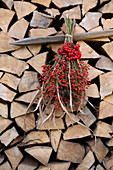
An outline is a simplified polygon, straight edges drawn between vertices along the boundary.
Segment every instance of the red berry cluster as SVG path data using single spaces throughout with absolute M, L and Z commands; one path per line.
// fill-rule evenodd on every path
M 55 110 L 56 109 L 60 110 L 61 106 L 60 102 L 59 101 L 58 94 L 59 92 L 60 100 L 66 107 L 70 99 L 70 89 L 71 87 L 72 97 L 72 102 L 73 106 L 75 105 L 76 107 L 80 106 L 81 102 L 81 101 L 84 97 L 83 93 L 84 93 L 86 88 L 89 86 L 88 77 L 88 68 L 83 61 L 80 61 L 81 57 L 81 53 L 79 49 L 80 45 L 78 44 L 75 45 L 75 44 L 68 42 L 69 43 L 64 43 L 62 47 L 58 49 L 58 53 L 54 56 L 54 63 L 52 66 L 48 64 L 49 65 L 45 65 L 41 66 L 43 67 L 42 73 L 39 79 L 41 85 L 43 81 L 43 91 L 42 93 L 43 97 L 43 101 L 47 103 L 51 100 L 51 104 L 52 102 L 55 106 Z

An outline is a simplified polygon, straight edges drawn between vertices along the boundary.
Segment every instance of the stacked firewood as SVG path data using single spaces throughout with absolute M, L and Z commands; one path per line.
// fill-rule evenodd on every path
M 39 127 L 41 120 L 38 114 L 38 110 L 34 113 L 34 109 L 36 106 L 36 101 L 27 113 L 26 112 L 29 104 L 36 93 L 37 87 L 39 84 L 38 78 L 42 71 L 42 66 L 48 61 L 52 60 L 58 48 L 63 46 L 60 43 L 52 44 L 25 46 L 22 47 L 18 46 L 10 45 L 11 42 L 29 37 L 37 37 L 53 35 L 60 35 L 65 34 L 66 30 L 65 31 L 64 17 L 68 14 L 71 19 L 76 19 L 76 26 L 73 34 L 107 30 L 113 28 L 113 0 L 42 0 L 19 1 L 11 0 L 0 0 L 0 170 L 8 170 L 12 169 L 23 170 L 32 170 L 36 169 L 43 170 L 90 170 L 113 170 L 113 93 L 112 95 L 113 87 L 113 37 L 107 38 L 98 38 L 87 41 L 77 41 L 80 46 L 83 60 L 90 65 L 89 78 L 91 80 L 91 84 L 86 92 L 87 98 L 83 111 L 76 114 L 70 112 L 70 114 L 73 119 L 72 121 L 69 116 L 60 110 L 56 112 L 54 120 L 51 118 Z M 47 111 L 48 115 L 51 111 L 51 106 Z M 76 122 L 78 121 L 86 126 L 82 126 Z

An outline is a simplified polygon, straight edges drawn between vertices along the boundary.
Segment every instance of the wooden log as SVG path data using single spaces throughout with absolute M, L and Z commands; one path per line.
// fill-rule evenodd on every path
M 112 94 L 110 95 L 109 95 L 103 98 L 103 99 L 106 103 L 113 104 L 113 94 Z
M 80 23 L 80 25 L 88 31 L 98 26 L 99 24 L 99 20 L 102 15 L 101 13 L 97 12 L 88 12 Z
M 65 117 L 66 124 L 68 128 L 70 125 L 73 125 L 74 123 L 79 122 L 80 119 L 79 118 L 77 115 L 70 113 L 71 118 L 66 114 L 66 118 Z M 71 118 L 73 118 L 71 119 Z M 72 120 L 73 119 L 73 120 Z M 75 121 L 74 121 L 75 120 Z
M 99 76 L 100 82 L 100 94 L 102 100 L 105 96 L 112 94 L 113 88 L 113 71 L 106 73 Z
M 15 147 L 5 150 L 5 154 L 7 155 L 8 159 L 9 160 L 11 164 L 13 169 L 15 170 L 20 162 L 22 160 L 23 156 L 18 147 L 16 145 Z
M 113 52 L 112 45 L 113 47 L 113 42 L 111 42 L 104 44 L 102 47 L 104 50 L 113 61 Z
M 107 13 L 111 13 L 112 15 L 113 11 L 113 1 L 111 1 L 107 4 L 103 6 L 105 7 L 103 7 L 101 12 L 104 14 Z
M 87 90 L 86 91 L 86 95 L 89 97 L 95 98 L 99 98 L 100 97 L 97 85 L 95 84 L 91 84 Z
M 71 161 L 69 162 L 77 163 L 81 163 L 81 162 L 83 159 L 85 152 L 84 147 L 78 143 L 66 142 L 68 141 L 61 140 L 61 142 L 60 142 L 57 154 L 57 159 L 62 160 Z
M 36 147 L 26 148 L 25 151 L 31 155 L 43 164 L 46 165 L 47 165 L 52 152 L 52 148 L 51 147 L 39 146 L 34 146 Z
M 51 17 L 57 17 L 55 16 L 60 15 L 60 13 L 58 9 L 52 8 L 48 8 L 44 11 L 51 15 Z
M 106 142 L 107 146 L 112 147 L 113 147 L 113 138 L 112 138 Z
M 57 149 L 60 141 L 61 135 L 61 131 L 59 130 L 51 130 L 50 134 L 51 144 L 55 152 L 57 152 Z
M 6 162 L 1 165 L 0 166 L 1 169 L 4 170 L 9 169 L 7 170 L 12 170 L 12 169 L 8 161 Z
M 28 15 L 34 11 L 37 7 L 38 6 L 36 6 L 31 3 L 23 1 L 15 1 L 14 3 L 14 7 L 18 18 L 19 20 L 25 16 Z
M 32 37 L 37 37 L 46 36 L 50 35 L 58 33 L 57 32 L 54 27 L 49 27 L 51 28 L 41 29 L 43 28 L 38 28 L 36 29 L 32 28 L 29 32 L 29 36 Z
M 97 62 L 95 66 L 95 67 L 100 69 L 105 70 L 113 71 L 113 64 L 112 60 L 107 57 L 102 55 L 101 57 Z
M 48 7 L 50 6 L 51 0 L 42 0 L 44 1 L 36 0 L 31 0 L 31 2 L 42 5 Z
M 0 72 L 0 79 L 3 75 L 3 72 Z
M 37 73 L 33 71 L 25 71 L 24 74 L 21 79 L 19 83 L 19 88 L 18 88 L 20 93 L 23 92 L 31 91 L 32 90 L 36 90 L 39 85 L 39 83 L 37 77 Z
M 45 53 L 41 53 L 39 54 L 27 61 L 27 63 L 31 65 L 35 70 L 41 74 L 43 69 L 42 66 L 43 65 L 45 64 L 47 55 L 47 52 L 43 52 Z M 36 87 L 37 87 L 37 86 L 36 85 Z
M 6 54 L 1 54 L 0 57 L 0 70 L 10 73 L 15 74 L 19 76 L 21 76 L 24 71 L 29 68 L 29 65 L 25 62 L 17 59 L 13 57 Z
M 106 156 L 106 157 L 103 162 L 104 165 L 106 169 L 108 169 L 112 170 L 113 166 L 113 154 L 112 152 L 111 156 Z
M 98 2 L 97 0 L 91 0 L 89 4 L 89 1 L 85 0 L 83 0 L 82 5 L 82 14 L 85 15 L 88 11 L 96 6 Z
M 105 30 L 109 29 L 113 27 L 113 18 L 109 19 L 105 19 L 103 17 L 101 21 L 104 29 Z
M 8 118 L 8 105 L 9 104 L 5 103 L 0 102 L 0 115 L 4 118 Z
M 49 27 L 53 20 L 53 17 L 50 16 L 37 11 L 34 11 L 33 14 L 33 16 L 31 20 L 30 25 L 32 27 L 46 28 L 48 28 Z
M 32 57 L 32 55 L 29 50 L 25 47 L 23 47 L 11 53 L 15 58 L 22 59 L 28 59 Z
M 11 142 L 13 140 L 18 136 L 19 136 L 19 135 L 16 129 L 14 128 L 16 127 L 12 127 L 12 128 L 8 130 L 0 136 L 1 143 L 2 143 L 6 146 L 8 146 Z
M 90 80 L 91 80 L 104 73 L 104 72 L 97 69 L 91 66 L 89 67 L 90 69 L 88 71 L 89 76 L 88 74 L 89 81 Z
M 15 76 L 11 74 L 7 73 L 6 72 L 2 78 L 1 78 L 0 82 L 16 90 L 17 90 L 17 88 L 19 84 L 20 78 L 18 78 Z
M 0 133 L 4 131 L 8 126 L 12 124 L 12 121 L 8 119 L 4 118 L 1 116 L 0 117 L 0 123 L 1 121 L 0 126 Z
M 105 170 L 99 163 L 96 167 L 96 170 Z
M 6 6 L 10 9 L 12 9 L 13 4 L 14 4 L 13 0 L 0 0 L 4 3 L 5 3 Z
M 104 119 L 110 117 L 112 117 L 113 113 L 112 115 L 113 105 L 113 104 L 110 103 L 105 101 L 101 101 L 100 103 L 99 112 L 99 119 Z
M 33 46 L 28 46 L 29 51 L 30 51 L 34 56 L 38 54 L 41 49 L 41 45 L 31 45 Z
M 68 0 L 63 1 L 61 0 L 52 0 L 53 3 L 59 8 L 63 8 L 67 7 L 71 5 L 72 6 L 82 4 L 82 0 L 75 0 L 77 1 L 70 0 L 72 1 Z
M 10 37 L 14 37 L 15 38 L 20 39 L 24 38 L 26 32 L 29 24 L 24 18 L 23 18 L 19 20 L 11 26 L 8 32 L 8 34 Z
M 17 93 L 16 93 L 12 91 L 1 83 L 0 84 L 0 99 L 7 101 L 12 102 L 14 98 Z
M 6 9 L 0 8 L 0 27 L 6 34 L 7 32 L 7 30 L 10 23 L 15 13 L 14 11 Z

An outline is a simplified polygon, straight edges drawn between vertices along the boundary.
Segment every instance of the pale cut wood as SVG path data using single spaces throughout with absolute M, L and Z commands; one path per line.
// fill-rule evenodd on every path
M 4 99 L 3 100 L 12 102 L 14 98 L 17 93 L 16 93 L 12 91 L 1 83 L 0 84 L 0 99 Z
M 36 91 L 32 91 L 34 92 L 30 92 L 26 93 L 15 99 L 15 101 L 21 101 L 25 103 L 30 103 L 34 97 L 36 93 Z M 38 102 L 33 102 L 36 103 Z
M 57 53 L 59 47 L 60 48 L 61 48 L 63 44 L 59 43 L 57 44 L 49 44 L 47 47 L 52 49 L 53 52 Z
M 29 50 L 25 47 L 23 47 L 11 53 L 15 58 L 22 59 L 30 59 L 28 58 L 32 57 L 32 55 Z
M 100 82 L 100 91 L 101 99 L 102 99 L 106 96 L 112 94 L 113 88 L 113 71 L 106 73 L 99 76 Z
M 31 155 L 43 164 L 46 165 L 47 165 L 52 152 L 52 148 L 51 147 L 39 146 L 34 146 L 36 147 L 26 148 L 25 151 Z
M 95 67 L 90 66 L 90 70 L 89 68 L 88 73 L 89 75 L 88 76 L 89 80 L 91 80 L 104 73 L 104 72 L 94 68 Z
M 28 48 L 30 51 L 34 56 L 39 53 L 40 49 L 41 49 L 41 45 L 31 45 L 33 46 L 28 46 Z
M 105 101 L 101 101 L 103 102 L 100 102 L 99 113 L 99 119 L 103 119 L 108 117 L 112 117 L 113 115 L 112 111 L 113 109 L 113 104 L 110 103 Z
M 29 68 L 29 65 L 25 62 L 17 59 L 13 57 L 6 54 L 1 54 L 0 57 L 0 70 L 14 74 L 19 75 L 17 76 L 21 76 L 21 75 L 25 70 Z
M 82 5 L 82 13 L 83 15 L 87 13 L 90 9 L 94 8 L 97 4 L 98 0 L 90 0 L 90 2 L 86 0 L 83 0 Z
M 20 39 L 24 38 L 26 32 L 29 24 L 24 18 L 23 18 L 19 20 L 11 26 L 8 32 L 8 35 L 15 38 Z
M 61 117 L 64 113 L 65 112 L 61 109 L 59 110 L 54 110 L 54 112 L 53 112 L 55 115 L 55 117 Z M 54 105 L 53 104 L 49 104 L 51 105 L 46 106 L 45 110 L 44 110 L 47 115 L 49 115 L 50 114 L 52 109 Z
M 2 143 L 6 146 L 8 146 L 11 142 L 13 140 L 18 136 L 19 136 L 18 132 L 16 131 L 15 127 L 12 127 L 12 128 L 8 130 L 0 136 L 1 143 Z
M 112 147 L 113 147 L 113 138 L 110 139 L 110 140 L 106 142 L 107 146 Z
M 24 136 L 19 136 L 15 138 L 10 144 L 10 146 L 14 146 L 14 145 L 19 143 L 23 140 Z M 19 145 L 20 147 L 20 144 Z
M 12 124 L 12 121 L 8 119 L 4 118 L 1 116 L 0 117 L 0 133 L 4 131 L 8 126 Z
M 6 9 L 0 8 L 0 27 L 6 34 L 7 32 L 7 30 L 10 23 L 15 13 L 14 11 Z
M 31 0 L 31 2 L 35 3 L 46 6 L 47 7 L 49 7 L 50 6 L 51 0 L 42 0 L 44 1 L 36 0 Z
M 24 131 L 28 131 L 34 129 L 35 127 L 35 118 L 34 113 L 29 113 L 31 114 L 24 115 L 26 116 L 22 115 L 20 117 L 16 117 L 15 120 L 18 126 L 22 128 Z
M 94 164 L 95 160 L 95 159 L 93 154 L 90 150 L 85 157 L 82 162 L 76 169 L 77 170 L 89 170 L 90 167 Z
M 104 5 L 104 7 L 103 7 L 101 12 L 104 14 L 107 13 L 113 13 L 113 1 L 111 0 L 109 3 Z
M 28 144 L 32 142 L 35 143 L 42 144 L 46 143 L 50 143 L 50 139 L 45 131 L 32 131 L 26 136 L 25 136 L 24 140 L 21 142 L 24 144 Z
M 17 49 L 20 48 L 20 47 L 12 45 L 8 45 L 13 42 L 14 42 L 14 39 L 13 39 L 4 32 L 2 30 L 0 33 L 0 53 L 2 53 L 12 51 Z
M 3 163 L 3 162 L 5 158 L 5 156 L 0 154 L 0 164 Z
M 0 102 L 0 115 L 5 118 L 9 117 L 8 116 L 8 105 L 9 104 Z
M 19 84 L 20 78 L 18 78 L 15 76 L 8 73 L 5 73 L 3 77 L 1 78 L 0 82 L 16 90 L 17 90 L 17 88 Z
M 49 27 L 53 20 L 53 19 L 54 18 L 49 15 L 47 15 L 37 11 L 34 11 L 33 14 L 33 16 L 30 22 L 30 26 L 32 27 L 47 28 Z
M 52 130 L 50 133 L 51 144 L 55 152 L 57 152 L 57 149 L 60 141 L 61 135 L 61 131 L 59 130 Z
M 16 145 L 15 147 L 5 150 L 5 154 L 7 155 L 8 159 L 9 160 L 11 164 L 13 169 L 15 170 L 18 165 L 19 164 L 23 157 L 23 156 L 18 147 Z
M 7 170 L 5 169 L 11 170 L 12 170 L 12 169 L 9 163 L 7 162 L 9 161 L 5 162 L 4 164 L 0 165 L 0 168 L 3 170 Z
M 22 163 L 19 164 L 18 169 L 19 170 L 32 170 L 36 169 L 39 164 L 37 160 L 33 159 L 31 156 L 27 155 L 22 162 Z
M 102 15 L 100 12 L 88 12 L 80 23 L 80 25 L 86 29 L 88 31 L 98 26 L 99 24 L 99 20 Z
M 101 20 L 104 30 L 108 29 L 113 28 L 113 18 L 109 19 L 106 19 L 102 18 Z
M 49 167 L 45 166 L 41 166 L 37 169 L 40 170 L 51 170 Z
M 113 154 L 112 152 L 111 156 L 106 156 L 106 157 L 103 162 L 104 165 L 106 169 L 111 170 L 113 169 Z
M 21 79 L 19 85 L 19 89 L 18 87 L 20 93 L 21 92 L 25 92 L 33 90 L 36 90 L 39 85 L 38 78 L 37 77 L 37 73 L 33 71 L 25 71 L 24 74 Z
M 14 3 L 13 0 L 2 0 L 3 4 L 4 2 L 8 8 L 11 9 Z
M 11 118 L 13 118 L 23 115 L 25 115 L 27 110 L 28 105 L 17 102 L 12 102 L 11 105 L 11 110 L 10 114 Z M 32 112 L 34 109 L 35 108 L 31 107 L 29 112 Z
M 113 64 L 112 60 L 107 57 L 102 55 L 101 57 L 97 62 L 95 66 L 97 68 L 107 70 L 113 71 Z
M 85 31 L 81 26 L 76 23 L 76 26 L 74 30 L 74 34 L 86 33 L 85 32 Z
M 52 0 L 52 1 L 58 8 L 62 8 L 67 7 L 71 5 L 72 6 L 82 4 L 82 0 L 74 0 L 76 1 L 70 0 L 64 0 L 66 1 L 58 0 Z
M 14 6 L 18 19 L 20 19 L 25 16 L 28 15 L 34 11 L 37 7 L 38 6 L 36 6 L 31 3 L 23 1 L 14 1 Z
M 106 103 L 113 104 L 113 94 L 112 94 L 110 95 L 109 95 L 103 98 L 103 99 Z
M 47 54 L 49 52 L 43 52 L 45 53 L 41 53 L 39 54 L 27 61 L 27 63 L 31 65 L 35 70 L 41 74 L 43 69 L 42 66 L 43 65 L 45 65 Z
M 99 163 L 96 168 L 96 170 L 105 170 Z
M 100 163 L 101 163 L 109 151 L 107 147 L 102 143 L 101 139 L 97 139 L 95 144 L 91 147 L 97 158 Z
M 89 127 L 91 125 L 96 121 L 96 117 L 92 114 L 92 112 L 87 108 L 87 106 L 83 109 L 83 113 L 79 112 L 77 116 L 79 117 L 79 119 L 81 119 L 84 122 L 84 124 Z M 83 114 L 84 113 L 84 114 Z
M 0 72 L 0 79 L 2 77 L 4 73 L 2 72 Z
M 95 84 L 91 84 L 88 88 L 87 90 L 86 88 L 86 95 L 89 97 L 95 98 L 99 98 L 100 97 L 97 85 Z
M 88 45 L 83 41 L 77 41 L 77 44 L 80 44 L 80 49 L 82 54 L 81 58 L 83 59 L 83 58 L 87 59 L 91 59 L 100 58 L 100 55 L 97 53 Z
M 64 134 L 63 139 L 65 140 L 72 139 L 83 138 L 84 137 L 91 136 L 91 134 L 89 130 L 87 128 L 80 125 L 74 125 L 70 127 L 69 126 L 67 130 Z
M 55 162 L 57 163 L 52 163 L 48 164 L 48 167 L 50 167 L 50 170 L 68 170 L 70 166 L 70 162 Z
M 79 118 L 77 115 L 70 113 L 71 118 L 66 114 L 66 118 L 65 118 L 66 124 L 68 128 L 68 126 L 73 125 L 74 123 L 79 122 L 80 119 Z M 72 119 L 71 119 L 72 118 Z
M 74 19 L 72 18 L 77 19 L 81 19 L 81 13 L 80 6 L 76 6 L 78 7 L 75 7 L 69 10 L 65 10 L 62 14 L 61 18 L 65 18 L 67 14 L 69 17 L 69 18 Z
M 104 44 L 102 47 L 104 50 L 113 61 L 113 47 L 112 49 L 113 45 L 113 42 L 111 42 Z
M 48 8 L 44 11 L 46 12 L 52 16 L 53 17 L 57 17 L 55 16 L 60 15 L 60 13 L 58 9 L 52 8 Z
M 32 28 L 29 32 L 29 36 L 31 37 L 35 37 L 46 36 L 54 34 L 58 33 L 57 32 L 54 27 L 50 27 L 50 28 L 43 29 L 39 28 L 36 29 Z
M 78 143 L 66 142 L 68 141 L 61 140 L 58 150 L 57 155 L 57 159 L 62 160 L 71 161 L 69 162 L 77 163 L 81 163 L 81 162 L 83 159 L 85 152 L 85 150 L 83 146 Z
M 113 132 L 110 125 L 101 121 L 99 121 L 97 125 L 97 129 L 96 130 L 95 135 L 99 137 L 110 138 L 111 138 L 110 132 L 111 133 L 113 133 Z

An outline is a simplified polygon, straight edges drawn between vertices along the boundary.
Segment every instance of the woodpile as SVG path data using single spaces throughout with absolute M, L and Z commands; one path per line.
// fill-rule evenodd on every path
M 63 43 L 26 46 L 18 46 L 12 45 L 9 43 L 28 37 L 37 37 L 53 35 L 64 35 L 66 30 L 65 31 L 64 17 L 68 14 L 71 19 L 76 18 L 76 26 L 73 34 L 81 33 L 108 30 L 113 28 L 113 0 L 42 0 L 37 0 L 25 1 L 21 0 L 17 1 L 11 0 L 0 0 L 0 170 L 25 170 L 32 170 L 36 169 L 41 170 L 96 170 L 113 170 L 113 85 L 113 36 L 109 37 L 97 38 L 86 41 L 77 41 L 80 45 L 83 60 L 90 65 L 89 76 L 91 83 L 90 87 L 86 91 L 87 97 L 83 111 L 75 115 L 70 112 L 72 119 L 66 114 L 61 111 L 55 113 L 54 119 L 49 119 L 40 126 L 41 120 L 37 112 L 33 112 L 36 105 L 36 101 L 26 114 L 27 109 L 34 96 L 39 85 L 38 77 L 42 72 L 42 66 L 48 61 L 52 59 L 58 48 L 62 46 Z M 51 106 L 46 111 L 48 115 L 51 112 Z M 85 126 L 80 126 L 82 122 Z M 47 115 L 43 115 L 46 119 Z

